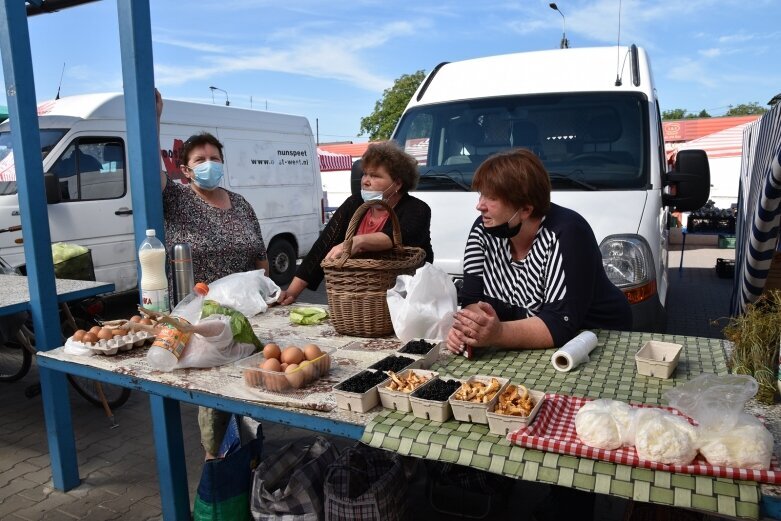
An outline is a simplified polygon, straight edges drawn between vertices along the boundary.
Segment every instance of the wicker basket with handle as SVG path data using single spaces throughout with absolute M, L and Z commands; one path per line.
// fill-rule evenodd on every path
M 386 300 L 386 292 L 395 285 L 397 275 L 412 274 L 425 262 L 425 251 L 421 248 L 403 246 L 399 221 L 392 208 L 382 201 L 374 201 L 365 203 L 358 208 L 351 219 L 346 233 L 344 251 L 341 257 L 334 259 L 324 259 L 321 264 L 325 274 L 326 288 L 331 319 L 336 331 L 344 335 L 362 337 L 378 337 L 393 334 L 393 328 Z M 393 227 L 393 248 L 378 252 L 367 252 L 351 256 L 352 240 L 363 217 L 372 205 L 381 205 L 388 211 Z

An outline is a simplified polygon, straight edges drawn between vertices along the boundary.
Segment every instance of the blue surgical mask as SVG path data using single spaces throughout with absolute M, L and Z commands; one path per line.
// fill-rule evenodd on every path
M 194 175 L 193 182 L 200 188 L 207 190 L 213 190 L 218 186 L 224 175 L 222 163 L 213 161 L 206 161 L 190 168 Z

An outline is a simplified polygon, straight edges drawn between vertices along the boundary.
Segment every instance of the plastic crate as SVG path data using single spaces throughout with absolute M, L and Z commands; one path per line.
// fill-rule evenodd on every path
M 720 278 L 727 278 L 729 279 L 734 278 L 735 268 L 735 261 L 731 259 L 717 258 L 716 267 L 715 267 L 717 276 Z
M 54 264 L 54 269 L 55 277 L 59 279 L 66 279 L 92 281 L 96 281 L 91 250 L 58 263 Z
M 718 234 L 718 248 L 723 249 L 734 249 L 736 244 L 736 237 L 730 235 Z

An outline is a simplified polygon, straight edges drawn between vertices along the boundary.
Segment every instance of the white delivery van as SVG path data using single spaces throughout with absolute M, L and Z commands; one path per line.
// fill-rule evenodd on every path
M 297 257 L 305 255 L 319 235 L 323 221 L 323 195 L 315 142 L 308 120 L 304 117 L 213 105 L 166 101 L 161 123 L 161 153 L 163 168 L 178 181 L 184 179 L 178 167 L 178 155 L 182 144 L 190 135 L 203 131 L 211 132 L 224 144 L 225 176 L 221 185 L 244 196 L 256 212 L 269 254 L 272 278 L 280 285 L 290 281 L 295 271 Z M 44 173 L 56 177 L 58 193 L 47 193 L 52 242 L 78 243 L 91 249 L 97 280 L 114 283 L 118 292 L 134 288 L 137 282 L 136 257 L 137 246 L 134 238 L 127 154 L 124 100 L 120 93 L 73 96 L 41 103 L 38 108 Z M 20 223 L 9 122 L 0 124 L 0 229 Z M 0 234 L 0 256 L 13 265 L 24 263 L 21 232 Z
M 435 263 L 456 278 L 462 277 L 464 248 L 469 230 L 479 213 L 474 209 L 479 195 L 469 190 L 475 169 L 489 155 L 513 147 L 529 147 L 543 160 L 552 180 L 554 202 L 579 212 L 589 222 L 601 247 L 604 267 L 611 281 L 624 291 L 634 310 L 634 327 L 643 331 L 662 327 L 667 293 L 668 236 L 666 207 L 695 210 L 706 202 L 709 188 L 707 159 L 702 151 L 688 151 L 679 157 L 676 172 L 667 173 L 659 105 L 646 52 L 634 47 L 566 49 L 519 53 L 440 64 L 431 72 L 413 96 L 394 131 L 393 139 L 419 160 L 421 179 L 415 195 L 428 203 L 432 210 L 431 230 Z

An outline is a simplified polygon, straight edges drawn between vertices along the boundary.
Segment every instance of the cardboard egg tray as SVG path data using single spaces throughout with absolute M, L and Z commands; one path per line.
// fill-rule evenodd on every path
M 95 343 L 86 343 L 78 341 L 74 341 L 71 337 L 66 340 L 65 346 L 80 349 L 87 349 L 96 354 L 100 354 L 110 356 L 115 355 L 121 351 L 128 351 L 136 347 L 142 347 L 147 343 L 151 343 L 154 339 L 154 335 L 146 331 L 136 331 L 120 336 L 119 334 L 108 340 L 102 339 Z

